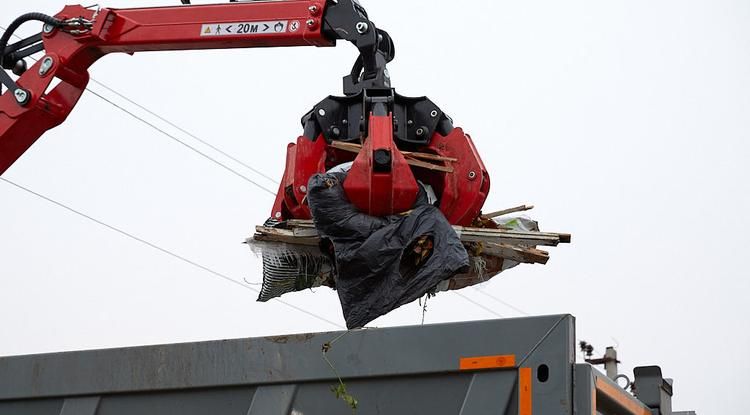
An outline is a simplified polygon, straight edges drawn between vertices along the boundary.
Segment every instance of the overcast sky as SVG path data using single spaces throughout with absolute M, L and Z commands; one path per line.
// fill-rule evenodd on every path
M 637 365 L 660 364 L 666 376 L 675 378 L 675 408 L 696 410 L 702 414 L 742 414 L 750 410 L 744 391 L 750 346 L 748 293 L 750 285 L 744 251 L 750 229 L 750 167 L 750 2 L 741 0 L 437 1 L 363 0 L 373 20 L 395 38 L 398 56 L 389 68 L 398 93 L 428 96 L 472 136 L 493 178 L 488 211 L 530 202 L 538 207 L 531 212 L 545 230 L 573 233 L 573 244 L 552 249 L 548 266 L 522 266 L 465 295 L 495 314 L 449 292 L 430 301 L 426 323 L 520 316 L 518 312 L 484 294 L 501 299 L 531 315 L 569 313 L 577 317 L 577 336 L 594 344 L 601 353 L 607 345 L 617 345 L 627 375 Z M 0 355 L 9 355 L 333 330 L 338 328 L 277 303 L 256 304 L 256 294 L 128 239 L 0 182 Z M 261 264 L 241 242 L 268 216 L 273 197 L 178 145 L 88 92 L 65 124 L 49 132 L 3 176 L 240 281 L 261 281 Z M 93 77 L 275 178 L 283 173 L 286 144 L 301 134 L 300 117 L 325 96 L 341 93 L 341 80 L 355 57 L 355 49 L 343 43 L 338 47 L 139 54 L 105 57 L 90 70 Z M 343 325 L 336 293 L 320 289 L 284 297 L 291 303 Z M 0 25 L 29 10 L 55 14 L 66 3 L 62 0 L 3 2 Z M 412 303 L 371 324 L 379 327 L 419 324 L 422 308 Z M 191 139 L 93 83 L 91 88 L 191 143 Z M 102 5 L 117 7 L 176 4 L 177 0 L 113 0 Z M 226 162 L 273 190 L 276 185 L 230 161 Z M 39 30 L 38 25 L 27 24 L 19 32 L 25 35 Z

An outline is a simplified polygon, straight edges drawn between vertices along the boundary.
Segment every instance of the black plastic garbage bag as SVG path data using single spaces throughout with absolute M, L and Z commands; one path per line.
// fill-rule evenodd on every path
M 347 327 L 351 329 L 362 327 L 377 318 L 432 291 L 440 282 L 468 269 L 469 263 L 468 255 L 459 238 L 440 210 L 428 203 L 423 191 L 414 208 L 407 214 L 378 218 L 361 213 L 346 198 L 342 184 L 346 176 L 345 172 L 314 175 L 308 184 L 308 201 L 316 227 L 323 241 L 323 250 L 332 256 L 332 261 L 335 265 L 334 276 Z

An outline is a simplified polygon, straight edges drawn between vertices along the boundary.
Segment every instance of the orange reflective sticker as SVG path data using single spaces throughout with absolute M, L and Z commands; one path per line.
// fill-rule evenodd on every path
M 597 403 L 596 388 L 592 388 L 592 392 L 591 409 L 591 415 L 598 415 L 597 408 Z
M 515 355 L 497 355 L 495 356 L 487 356 L 463 358 L 460 359 L 460 370 L 473 370 L 484 369 L 507 368 L 511 368 L 515 367 Z
M 519 368 L 519 415 L 532 415 L 532 368 Z

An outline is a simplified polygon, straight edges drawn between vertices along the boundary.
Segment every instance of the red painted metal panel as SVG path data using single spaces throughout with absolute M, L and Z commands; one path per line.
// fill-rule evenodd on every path
M 438 134 L 434 135 L 430 144 L 425 150 L 443 156 L 459 159 L 451 164 L 455 172 L 443 174 L 441 178 L 432 180 L 431 184 L 440 191 L 440 208 L 450 223 L 456 225 L 469 226 L 479 215 L 490 190 L 490 180 L 489 175 L 469 135 L 465 134 L 461 128 L 455 128 L 445 137 Z
M 419 187 L 413 174 L 403 155 L 397 148 L 393 139 L 393 120 L 391 115 L 385 116 L 375 116 L 371 114 L 369 121 L 369 134 L 344 183 L 344 188 L 349 199 L 359 210 L 374 216 L 384 216 L 404 212 L 412 208 L 415 202 L 419 191 Z M 389 151 L 391 158 L 391 167 L 389 172 L 376 172 L 374 168 L 374 153 L 379 150 Z

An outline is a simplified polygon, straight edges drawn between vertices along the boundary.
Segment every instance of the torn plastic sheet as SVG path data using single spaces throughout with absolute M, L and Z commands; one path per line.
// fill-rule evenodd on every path
M 468 269 L 469 263 L 468 255 L 452 227 L 440 211 L 428 203 L 426 193 L 422 191 L 413 209 L 405 214 L 380 218 L 361 213 L 346 198 L 343 187 L 345 175 L 340 172 L 312 176 L 308 185 L 308 199 L 315 226 L 321 238 L 321 244 L 334 265 L 334 275 L 336 287 L 348 329 L 362 327 L 376 318 L 417 299 L 434 290 L 440 282 Z

